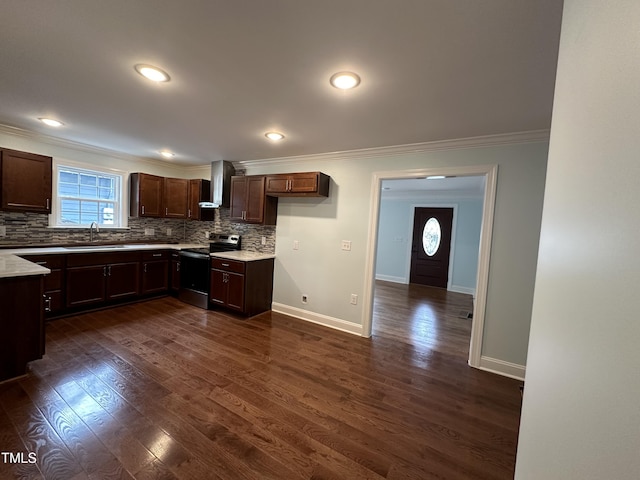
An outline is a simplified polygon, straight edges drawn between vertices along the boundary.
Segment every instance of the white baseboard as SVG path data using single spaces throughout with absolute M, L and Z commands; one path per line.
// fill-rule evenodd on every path
M 451 285 L 448 290 L 454 292 L 472 295 L 475 298 L 476 289 L 475 288 L 459 286 L 455 285 Z
M 362 325 L 350 322 L 337 318 L 309 311 L 279 303 L 273 302 L 272 305 L 272 311 L 284 314 L 303 320 L 321 325 L 352 334 L 362 336 Z
M 404 284 L 408 284 L 408 279 L 404 277 L 399 277 L 380 274 L 376 274 L 374 279 L 378 280 L 396 283 Z
M 504 376 L 524 381 L 526 367 L 522 365 L 512 363 L 489 357 L 485 356 L 481 356 L 479 369 Z

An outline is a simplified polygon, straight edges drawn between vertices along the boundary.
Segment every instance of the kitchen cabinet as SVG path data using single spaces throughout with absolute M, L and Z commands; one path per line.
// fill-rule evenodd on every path
M 275 225 L 277 213 L 277 197 L 269 196 L 267 198 L 265 190 L 266 180 L 265 176 L 233 176 L 231 179 L 231 196 L 230 219 L 233 221 L 239 221 L 245 223 L 249 223 L 269 225 Z
M 318 172 L 304 172 L 302 173 L 297 173 L 270 175 L 266 176 L 266 195 L 272 196 L 293 197 L 328 197 L 329 193 L 329 189 L 330 177 L 324 173 Z
M 185 179 L 169 178 L 164 178 L 164 182 L 162 202 L 164 206 L 164 218 L 171 218 L 186 219 L 188 216 L 189 190 L 189 180 Z
M 170 289 L 172 293 L 177 293 L 180 288 L 180 256 L 178 252 L 171 252 L 170 269 Z
M 50 269 L 50 273 L 44 276 L 44 305 L 45 317 L 54 316 L 64 309 L 65 304 L 64 295 L 64 278 L 66 262 L 66 255 L 59 255 L 53 254 L 51 255 L 22 255 L 23 258 L 32 262 Z
M 215 209 L 207 208 L 204 209 L 199 206 L 199 202 L 209 202 L 211 199 L 211 183 L 209 180 L 199 179 L 189 179 L 188 198 L 188 209 L 187 218 L 194 220 L 200 220 L 213 221 L 215 218 Z
M 1 381 L 27 373 L 27 363 L 43 357 L 44 351 L 45 332 L 44 328 L 43 279 L 42 275 L 7 278 L 0 278 L 0 331 L 0 381 Z
M 119 252 L 117 253 L 93 253 L 73 254 L 67 256 L 66 283 L 66 308 L 72 308 L 115 300 L 128 299 L 139 295 L 140 291 L 139 273 L 140 267 L 140 252 Z
M 211 257 L 211 268 L 209 300 L 211 307 L 222 307 L 237 311 L 250 317 L 271 309 L 273 282 L 273 270 L 274 262 L 273 258 L 250 261 L 239 261 L 213 257 Z
M 163 203 L 164 183 L 164 177 L 157 176 L 143 173 L 132 173 L 130 176 L 130 216 L 135 217 L 164 217 Z
M 146 251 L 142 253 L 142 281 L 141 294 L 144 295 L 156 293 L 166 293 L 168 289 L 169 275 L 169 252 L 165 250 L 157 251 Z
M 43 213 L 51 214 L 52 184 L 52 157 L 6 149 L 1 149 L 0 154 L 0 209 L 9 211 Z

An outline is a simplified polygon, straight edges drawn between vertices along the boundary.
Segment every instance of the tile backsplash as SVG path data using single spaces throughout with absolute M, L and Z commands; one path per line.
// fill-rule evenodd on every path
M 215 221 L 190 221 L 171 219 L 139 218 L 129 218 L 129 225 L 127 229 L 102 229 L 94 237 L 94 241 L 112 242 L 120 241 L 166 243 L 172 242 L 207 244 L 206 232 L 238 234 L 242 235 L 242 249 L 264 253 L 275 253 L 275 226 L 268 226 L 234 223 L 229 220 L 229 209 L 221 208 L 215 210 Z M 26 246 L 44 244 L 85 243 L 89 241 L 89 229 L 48 228 L 48 215 L 32 213 L 0 212 L 0 225 L 5 227 L 5 236 L 0 237 L 0 245 L 22 245 Z M 144 233 L 150 229 L 154 230 L 152 236 Z M 266 244 L 262 245 L 263 236 Z

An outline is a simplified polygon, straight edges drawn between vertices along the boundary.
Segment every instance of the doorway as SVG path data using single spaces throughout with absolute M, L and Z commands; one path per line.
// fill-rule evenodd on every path
M 435 208 L 415 207 L 414 212 L 414 217 L 411 250 L 410 275 L 410 283 L 442 288 L 447 288 L 448 283 L 454 208 Z
M 479 166 L 451 167 L 395 171 L 374 172 L 372 176 L 371 196 L 369 218 L 369 230 L 365 271 L 365 283 L 363 303 L 362 335 L 370 338 L 372 330 L 373 306 L 375 283 L 375 272 L 377 245 L 377 236 L 380 208 L 380 200 L 383 180 L 417 179 L 432 176 L 483 176 L 485 180 L 485 187 L 482 208 L 482 222 L 480 238 L 476 287 L 476 299 L 473 310 L 468 364 L 479 369 L 481 353 L 488 285 L 490 253 L 497 182 L 497 165 L 477 165 Z

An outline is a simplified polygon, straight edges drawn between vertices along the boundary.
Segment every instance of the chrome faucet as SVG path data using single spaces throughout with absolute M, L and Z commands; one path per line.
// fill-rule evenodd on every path
M 95 221 L 90 224 L 90 242 L 93 242 L 94 235 L 94 231 L 93 229 L 95 225 L 95 230 L 96 234 L 99 233 L 99 227 L 97 223 Z

